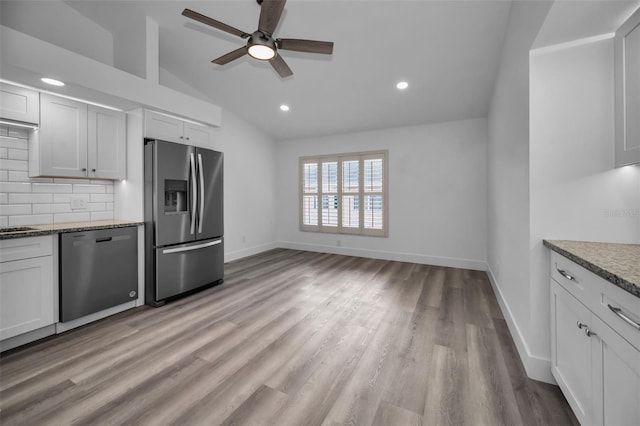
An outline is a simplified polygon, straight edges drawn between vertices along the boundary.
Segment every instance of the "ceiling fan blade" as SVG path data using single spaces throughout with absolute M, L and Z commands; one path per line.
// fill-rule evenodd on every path
M 331 42 L 299 39 L 277 39 L 277 45 L 279 49 L 312 53 L 325 54 L 332 54 L 334 42 Z
M 246 45 L 240 48 L 226 54 L 218 58 L 211 61 L 213 63 L 220 65 L 224 65 L 247 54 Z
M 263 0 L 261 4 L 261 9 L 258 26 L 259 30 L 268 33 L 270 36 L 275 30 L 280 20 L 286 1 L 286 0 Z
M 182 15 L 208 25 L 231 34 L 238 36 L 242 38 L 246 38 L 250 36 L 250 34 L 211 18 L 189 9 L 185 8 Z
M 285 78 L 294 75 L 292 71 L 280 55 L 276 55 L 275 58 L 270 61 L 270 63 L 274 69 L 280 76 L 281 78 Z

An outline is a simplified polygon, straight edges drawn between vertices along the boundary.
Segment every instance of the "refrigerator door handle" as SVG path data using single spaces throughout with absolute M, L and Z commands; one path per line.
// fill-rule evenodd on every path
M 201 233 L 202 231 L 202 227 L 203 223 L 205 195 L 204 194 L 204 175 L 203 170 L 202 155 L 198 152 L 198 163 L 199 185 L 200 192 L 199 207 L 200 207 L 198 219 L 198 232 Z
M 194 153 L 190 153 L 190 168 L 191 176 L 192 196 L 190 220 L 190 234 L 194 234 L 195 230 L 196 215 L 197 201 L 197 194 L 196 173 L 195 158 Z
M 222 241 L 220 238 L 219 240 L 211 241 L 206 243 L 195 245 L 185 247 L 177 248 L 166 249 L 162 250 L 162 254 L 168 254 L 175 253 L 184 252 L 201 249 L 204 248 L 209 247 L 220 244 Z

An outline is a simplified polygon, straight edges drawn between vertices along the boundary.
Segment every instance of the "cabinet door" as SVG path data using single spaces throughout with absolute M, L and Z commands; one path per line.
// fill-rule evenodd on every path
M 11 85 L 4 83 L 0 83 L 0 117 L 3 118 L 25 122 L 38 124 L 40 120 L 39 93 L 35 91 Z
M 207 148 L 211 149 L 213 145 L 212 135 L 212 128 L 194 123 L 184 122 L 184 139 L 188 144 L 193 145 L 199 147 Z
M 615 88 L 616 106 L 615 110 L 616 122 L 616 142 L 615 159 L 617 167 L 631 164 L 640 163 L 640 109 L 640 8 L 620 27 L 615 36 Z
M 89 177 L 108 179 L 126 179 L 126 115 L 121 112 L 89 105 L 88 110 L 88 161 Z
M 0 263 L 0 340 L 12 337 L 50 325 L 55 322 L 54 309 L 53 256 L 48 256 Z
M 152 111 L 145 111 L 145 130 L 144 134 L 145 138 L 162 140 L 181 143 L 184 142 L 183 131 L 183 123 L 181 120 L 156 113 Z
M 39 132 L 40 136 L 40 175 L 45 176 L 80 177 L 87 177 L 87 105 L 83 103 L 42 93 L 41 98 L 41 123 Z
M 594 388 L 598 391 L 595 396 L 593 424 L 608 426 L 625 426 L 640 425 L 640 351 L 624 339 L 595 315 L 593 321 L 593 331 L 597 333 L 597 352 L 594 360 L 601 368 L 596 369 Z
M 592 363 L 591 359 L 592 339 L 585 334 L 586 327 L 591 328 L 591 312 L 569 293 L 552 279 L 551 284 L 552 373 L 581 424 L 590 424 L 592 401 Z

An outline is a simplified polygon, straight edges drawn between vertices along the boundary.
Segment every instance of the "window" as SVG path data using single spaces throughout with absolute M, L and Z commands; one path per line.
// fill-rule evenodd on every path
M 388 210 L 387 181 L 387 151 L 300 158 L 300 230 L 307 231 L 379 236 L 387 236 Z

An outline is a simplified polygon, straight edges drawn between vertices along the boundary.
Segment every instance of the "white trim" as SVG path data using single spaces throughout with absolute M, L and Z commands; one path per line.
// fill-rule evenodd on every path
M 226 263 L 240 259 L 258 254 L 266 251 L 278 248 L 279 246 L 277 242 L 272 242 L 264 244 L 243 249 L 230 252 L 226 252 L 224 258 L 224 262 Z
M 528 377 L 540 381 L 552 384 L 558 384 L 552 376 L 551 367 L 551 359 L 532 355 L 522 332 L 521 331 L 509 306 L 488 263 L 485 263 L 485 268 L 495 295 L 517 349 L 518 353 L 527 373 Z
M 484 271 L 487 263 L 483 260 L 478 260 L 425 255 L 413 253 L 394 252 L 345 247 L 335 247 L 326 245 L 279 241 L 277 246 L 281 248 L 344 255 L 385 260 L 408 262 L 431 265 Z

